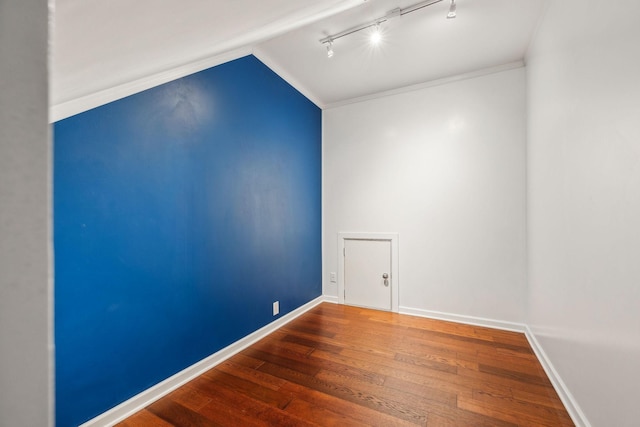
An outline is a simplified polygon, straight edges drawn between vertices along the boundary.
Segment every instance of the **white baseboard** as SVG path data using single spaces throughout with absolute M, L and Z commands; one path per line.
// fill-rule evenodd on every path
M 241 339 L 215 353 L 131 398 L 106 412 L 84 423 L 79 427 L 99 427 L 112 426 L 139 411 L 162 397 L 231 357 L 296 318 L 325 301 L 326 297 L 320 296 Z
M 405 314 L 472 325 L 524 333 L 531 347 L 560 398 L 570 416 L 577 427 L 591 427 L 584 413 L 579 406 L 537 340 L 528 325 L 520 323 L 503 321 L 449 313 L 405 307 L 400 306 L 400 313 Z
M 399 314 L 406 314 L 416 316 L 448 321 L 459 323 L 510 331 L 524 333 L 526 330 L 526 325 L 520 323 L 504 321 L 478 317 L 441 312 L 400 306 Z
M 323 295 L 311 301 L 271 323 L 239 340 L 219 351 L 135 396 L 104 413 L 84 423 L 79 427 L 110 427 L 125 419 L 181 386 L 231 357 L 291 321 L 323 302 L 338 303 L 338 297 Z M 400 306 L 399 310 L 400 314 L 410 315 L 517 332 L 524 333 L 538 359 L 576 426 L 581 427 L 592 427 L 585 415 L 555 369 L 533 333 L 527 325 L 519 323 L 413 308 Z
M 337 296 L 332 296 L 324 295 L 324 302 L 332 303 L 337 304 L 339 303 L 339 300 Z
M 549 379 L 554 387 L 572 420 L 577 427 L 591 427 L 590 423 L 566 385 L 547 356 L 542 347 L 529 327 L 526 325 L 525 335 Z

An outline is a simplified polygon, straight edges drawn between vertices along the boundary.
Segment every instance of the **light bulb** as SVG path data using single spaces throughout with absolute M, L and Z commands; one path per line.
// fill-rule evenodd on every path
M 376 24 L 374 31 L 371 33 L 370 40 L 373 45 L 376 45 L 380 43 L 382 39 L 382 34 L 380 30 L 379 24 Z

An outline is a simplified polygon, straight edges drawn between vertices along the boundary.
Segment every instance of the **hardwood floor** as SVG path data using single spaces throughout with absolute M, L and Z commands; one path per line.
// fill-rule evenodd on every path
M 373 426 L 428 425 L 433 426 L 574 426 L 523 334 L 340 305 L 323 303 L 265 338 L 119 424 L 123 427 L 148 426 Z

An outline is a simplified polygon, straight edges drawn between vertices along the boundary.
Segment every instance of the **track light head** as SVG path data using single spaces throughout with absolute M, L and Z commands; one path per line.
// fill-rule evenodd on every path
M 327 56 L 328 58 L 332 58 L 334 55 L 333 45 L 333 41 L 331 39 L 327 44 Z
M 451 19 L 456 18 L 457 14 L 456 13 L 456 5 L 455 0 L 451 0 L 449 11 L 447 15 L 447 19 Z
M 371 44 L 376 45 L 377 45 L 381 42 L 382 38 L 382 34 L 379 23 L 376 23 L 375 27 L 370 37 Z
M 383 32 L 379 25 L 392 19 L 397 18 L 435 4 L 442 2 L 444 0 L 423 0 L 402 9 L 398 7 L 388 12 L 375 20 L 366 22 L 347 29 L 343 31 L 326 36 L 319 41 L 322 45 L 326 45 L 327 57 L 330 58 L 334 57 L 333 43 L 336 40 L 361 31 L 369 31 L 370 43 L 375 46 L 380 44 L 383 40 Z M 456 0 L 450 0 L 450 8 L 446 18 L 456 18 Z

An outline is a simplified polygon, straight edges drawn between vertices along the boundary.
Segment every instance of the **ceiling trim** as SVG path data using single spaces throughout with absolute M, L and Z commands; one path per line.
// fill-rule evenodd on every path
M 229 41 L 222 46 L 218 46 L 218 51 L 203 59 L 199 59 L 180 66 L 145 77 L 54 104 L 50 105 L 49 112 L 49 121 L 52 123 L 88 110 L 162 84 L 247 55 L 252 54 L 253 46 L 277 36 L 360 5 L 368 0 L 335 0 L 330 7 L 320 5 L 310 10 L 291 15 L 242 36 Z
M 368 95 L 348 99 L 324 105 L 323 109 L 329 109 L 341 107 L 347 105 L 409 92 L 415 91 L 431 87 L 438 86 L 501 72 L 524 67 L 525 65 L 523 60 L 516 61 L 461 74 L 402 87 L 395 89 L 380 92 Z
M 189 75 L 251 54 L 251 48 L 241 48 L 191 63 L 130 82 L 93 93 L 74 99 L 51 106 L 49 110 L 49 122 L 53 123 L 58 121 L 89 110 L 160 85 Z
M 253 55 L 284 80 L 295 89 L 311 101 L 317 106 L 322 109 L 324 109 L 325 105 L 320 99 L 320 98 L 302 84 L 290 73 L 283 68 L 275 61 L 262 49 L 258 48 L 253 49 Z

